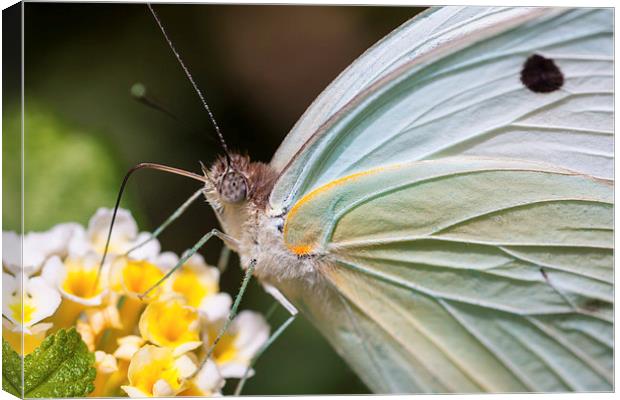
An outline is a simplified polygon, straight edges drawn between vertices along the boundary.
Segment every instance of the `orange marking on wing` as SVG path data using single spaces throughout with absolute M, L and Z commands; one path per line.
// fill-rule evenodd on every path
M 402 165 L 400 164 L 387 167 L 379 167 L 349 175 L 332 181 L 312 191 L 300 199 L 290 210 L 286 218 L 283 229 L 283 234 L 286 247 L 297 255 L 307 255 L 312 251 L 314 246 L 310 244 L 293 245 L 286 242 L 286 239 L 288 231 L 288 221 L 299 211 L 300 207 L 307 203 L 319 195 L 331 189 L 347 182 L 351 181 L 386 170 L 398 168 Z
M 297 245 L 299 246 L 291 245 L 287 244 L 287 248 L 295 254 L 298 255 L 307 255 L 311 253 L 313 249 L 313 246 L 309 245 Z

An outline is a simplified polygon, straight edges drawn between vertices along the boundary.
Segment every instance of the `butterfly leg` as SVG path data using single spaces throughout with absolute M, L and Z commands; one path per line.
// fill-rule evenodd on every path
M 218 260 L 217 266 L 221 274 L 223 272 L 227 269 L 230 253 L 230 247 L 226 246 L 223 246 Z
M 276 329 L 276 330 L 268 339 L 252 358 L 249 363 L 245 371 L 243 376 L 237 385 L 233 396 L 239 396 L 244 387 L 245 383 L 249 376 L 250 372 L 260 356 L 269 348 L 272 343 L 276 341 L 279 336 L 291 325 L 296 318 L 298 314 L 296 312 L 291 314 L 287 320 Z
M 235 317 L 239 306 L 248 284 L 252 276 L 256 264 L 256 260 L 252 260 L 245 272 L 240 289 L 236 296 L 227 318 L 215 339 L 213 343 L 209 348 L 202 362 L 201 362 L 194 375 L 203 368 L 206 362 L 211 356 L 215 348 L 228 329 L 230 324 Z
M 180 217 L 187 208 L 204 192 L 202 188 L 198 190 L 178 208 L 158 227 L 155 229 L 149 238 L 138 244 L 127 251 L 124 255 L 126 256 L 158 237 L 170 224 Z
M 222 240 L 227 246 L 229 245 L 236 246 L 237 240 L 216 229 L 213 229 L 202 237 L 191 249 L 184 253 L 175 266 L 169 271 L 156 283 L 137 297 L 143 298 L 146 297 L 149 293 L 160 285 L 174 273 L 178 269 L 206 243 L 210 239 L 214 236 Z

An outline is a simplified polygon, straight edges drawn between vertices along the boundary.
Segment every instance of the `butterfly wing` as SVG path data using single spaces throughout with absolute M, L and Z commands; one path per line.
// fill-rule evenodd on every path
M 612 387 L 613 352 L 612 317 L 612 198 L 613 154 L 613 18 L 610 9 L 496 9 L 448 7 L 423 13 L 377 44 L 337 78 L 301 118 L 272 160 L 272 166 L 281 173 L 269 200 L 274 214 L 286 213 L 285 242 L 294 254 L 312 254 L 322 275 L 317 288 L 288 281 L 280 289 L 311 319 L 374 392 L 431 392 L 605 390 Z M 563 77 L 558 89 L 542 93 L 521 82 L 527 60 L 536 54 L 553 61 Z
M 483 20 L 486 25 L 493 20 L 503 20 L 525 14 L 529 11 L 524 8 L 486 7 L 445 7 L 443 8 L 430 8 L 404 24 L 369 49 L 345 70 L 322 92 L 299 120 L 284 140 L 272 159 L 271 166 L 278 171 L 282 170 L 314 132 L 356 96 L 398 68 L 415 58 L 422 56 L 442 43 L 463 37 L 479 29 L 476 23 Z
M 293 130 L 271 164 L 282 171 L 269 200 L 274 210 L 287 210 L 303 195 L 313 189 L 340 177 L 391 163 L 446 157 L 460 154 L 524 159 L 550 162 L 565 168 L 603 178 L 611 178 L 613 166 L 613 13 L 607 9 L 506 9 L 502 12 L 475 8 L 440 30 L 446 12 L 460 9 L 447 8 L 420 16 L 382 41 L 357 63 L 344 72 L 313 105 Z M 553 61 L 564 79 L 560 88 L 546 93 L 534 91 L 522 84 L 521 77 L 526 61 L 536 54 Z M 387 61 L 372 65 L 370 60 L 382 57 L 382 49 L 387 55 Z M 434 29 L 415 29 L 418 24 L 432 26 L 436 18 L 439 22 Z M 399 51 L 390 51 L 399 42 Z M 284 157 L 289 161 L 282 167 Z
M 292 252 L 314 254 L 323 280 L 318 285 L 323 289 L 285 289 L 285 293 L 306 312 L 374 392 L 489 392 L 611 390 L 613 379 L 613 184 L 539 163 L 462 157 L 394 165 L 347 176 L 308 193 L 289 211 L 284 229 L 284 241 Z

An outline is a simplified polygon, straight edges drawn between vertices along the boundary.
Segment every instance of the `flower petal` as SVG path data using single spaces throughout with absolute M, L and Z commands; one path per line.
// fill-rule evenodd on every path
M 210 322 L 219 320 L 227 317 L 229 313 L 232 304 L 232 300 L 231 296 L 227 293 L 217 293 L 217 294 L 210 296 L 205 297 L 198 308 L 202 315 Z
M 129 249 L 129 243 L 134 241 L 138 233 L 138 229 L 137 224 L 128 210 L 118 208 L 116 217 L 108 251 L 112 254 L 119 254 Z M 113 209 L 103 208 L 99 208 L 89 222 L 88 227 L 86 232 L 88 240 L 92 243 L 95 250 L 99 253 L 103 252 L 113 214 Z

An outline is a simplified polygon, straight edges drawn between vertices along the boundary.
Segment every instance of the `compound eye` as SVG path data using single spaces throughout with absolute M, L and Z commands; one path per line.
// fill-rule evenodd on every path
M 247 191 L 247 185 L 245 177 L 239 173 L 234 171 L 226 173 L 222 179 L 220 186 L 219 194 L 224 201 L 228 203 L 238 203 L 246 199 Z

